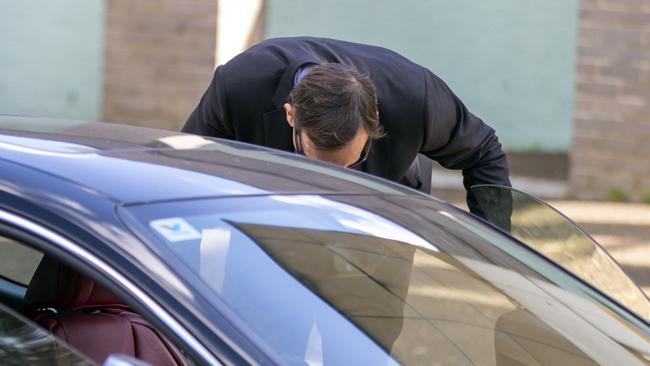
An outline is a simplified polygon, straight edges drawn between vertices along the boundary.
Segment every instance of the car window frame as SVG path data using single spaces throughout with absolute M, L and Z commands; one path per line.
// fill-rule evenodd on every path
M 137 305 L 133 308 L 150 321 L 154 319 L 153 325 L 174 340 L 182 345 L 182 349 L 189 352 L 193 359 L 209 365 L 223 365 L 218 356 L 212 352 L 172 315 L 165 307 L 155 300 L 144 290 L 100 257 L 90 252 L 77 242 L 36 221 L 0 207 L 0 234 L 25 245 L 41 251 L 64 261 L 85 274 L 91 277 L 131 305 Z

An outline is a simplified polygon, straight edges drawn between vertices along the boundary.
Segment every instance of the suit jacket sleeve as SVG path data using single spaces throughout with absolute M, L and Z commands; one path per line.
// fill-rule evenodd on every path
M 216 70 L 213 78 L 208 88 L 202 97 L 198 105 L 191 114 L 181 130 L 183 132 L 196 134 L 213 137 L 219 137 L 229 139 L 235 138 L 228 112 L 226 101 L 226 95 L 223 71 L 223 66 L 219 66 Z
M 510 186 L 508 167 L 505 154 L 497 137 L 494 130 L 475 115 L 471 114 L 445 83 L 425 68 L 424 135 L 422 153 L 439 162 L 443 167 L 451 169 L 463 169 L 463 183 L 467 193 L 467 203 L 471 212 L 484 217 L 476 199 L 470 190 L 471 186 L 479 184 L 496 184 Z

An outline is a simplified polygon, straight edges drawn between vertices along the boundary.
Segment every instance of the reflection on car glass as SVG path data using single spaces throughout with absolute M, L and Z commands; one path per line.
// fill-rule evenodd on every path
M 501 364 L 520 360 L 525 364 L 597 364 L 576 346 L 516 302 L 483 280 L 461 263 L 446 254 L 426 251 L 389 240 L 353 234 L 303 229 L 289 229 L 255 224 L 236 224 L 236 226 L 260 246 L 271 257 L 296 278 L 343 314 L 403 364 L 425 364 L 434 358 L 444 364 Z

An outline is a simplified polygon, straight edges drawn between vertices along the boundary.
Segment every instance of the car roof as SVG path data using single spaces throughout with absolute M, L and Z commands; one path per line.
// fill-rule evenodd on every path
M 330 194 L 419 194 L 414 191 L 378 178 L 286 152 L 248 144 L 170 131 L 106 123 L 8 116 L 0 116 L 0 159 L 39 171 L 43 174 L 59 177 L 67 182 L 91 189 L 122 203 L 127 203 L 208 197 L 277 194 L 303 194 L 307 193 Z

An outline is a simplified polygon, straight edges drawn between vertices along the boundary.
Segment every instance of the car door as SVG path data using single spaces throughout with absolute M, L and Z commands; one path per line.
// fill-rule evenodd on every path
M 650 302 L 645 294 L 623 270 L 619 264 L 589 235 L 570 219 L 548 204 L 530 195 L 510 187 L 491 185 L 479 185 L 471 187 L 488 221 L 583 280 L 645 319 L 650 319 Z

